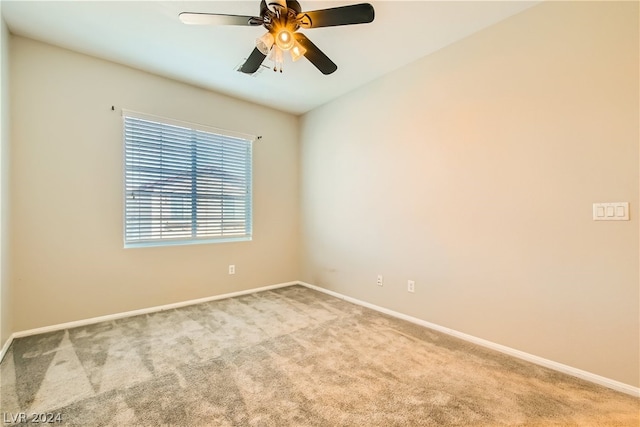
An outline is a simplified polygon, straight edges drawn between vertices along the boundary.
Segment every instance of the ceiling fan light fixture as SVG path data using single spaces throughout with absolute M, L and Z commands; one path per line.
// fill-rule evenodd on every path
M 278 47 L 283 50 L 290 50 L 294 46 L 295 40 L 293 34 L 287 27 L 279 29 L 275 38 L 275 42 Z
M 294 62 L 298 60 L 304 56 L 307 51 L 298 41 L 295 41 L 293 46 L 290 50 L 291 57 Z
M 256 40 L 256 46 L 259 51 L 264 55 L 268 55 L 275 41 L 273 34 L 270 32 L 268 32 Z

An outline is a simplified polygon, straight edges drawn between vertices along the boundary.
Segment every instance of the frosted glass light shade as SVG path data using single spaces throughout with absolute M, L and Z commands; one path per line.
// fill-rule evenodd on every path
M 291 57 L 294 62 L 298 60 L 305 55 L 305 54 L 307 50 L 297 41 L 295 41 L 293 46 L 290 50 Z
M 295 40 L 291 31 L 285 28 L 283 28 L 277 32 L 275 40 L 276 45 L 281 49 L 286 51 L 290 49 L 294 46 Z
M 274 36 L 269 31 L 262 36 L 256 40 L 256 46 L 261 53 L 265 55 L 268 55 L 274 43 Z

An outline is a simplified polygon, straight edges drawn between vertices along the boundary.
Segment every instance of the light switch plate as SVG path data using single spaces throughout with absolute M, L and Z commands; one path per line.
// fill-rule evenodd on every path
M 600 221 L 629 221 L 629 202 L 616 202 L 614 203 L 593 203 L 593 220 Z

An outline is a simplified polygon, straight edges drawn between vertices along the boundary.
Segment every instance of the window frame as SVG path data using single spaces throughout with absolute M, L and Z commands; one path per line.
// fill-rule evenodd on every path
M 201 124 L 189 122 L 143 113 L 123 109 L 122 113 L 123 175 L 122 195 L 123 228 L 122 232 L 124 248 L 133 248 L 167 246 L 175 246 L 201 244 L 220 243 L 251 241 L 253 237 L 253 143 L 262 138 L 257 136 L 218 128 Z M 247 143 L 248 157 L 245 171 L 246 175 L 247 194 L 244 207 L 248 212 L 244 223 L 245 227 L 245 234 L 238 236 L 205 236 L 200 238 L 192 236 L 187 238 L 157 238 L 148 240 L 132 241 L 127 235 L 127 192 L 128 178 L 126 118 L 148 121 L 162 125 L 175 126 L 195 131 L 205 132 L 217 136 L 245 140 Z M 192 198 L 198 193 L 190 193 Z M 171 205 L 167 204 L 166 208 L 172 209 Z M 192 228 L 198 226 L 192 223 Z M 191 208 L 193 212 L 193 204 Z

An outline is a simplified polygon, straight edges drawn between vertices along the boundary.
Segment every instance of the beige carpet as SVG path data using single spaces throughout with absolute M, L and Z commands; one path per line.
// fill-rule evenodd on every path
M 640 400 L 636 398 L 560 374 L 346 302 L 300 286 L 291 287 L 15 340 L 0 367 L 3 422 L 21 414 L 44 413 L 59 414 L 63 425 L 100 426 L 486 426 L 522 425 L 531 426 L 640 426 Z

